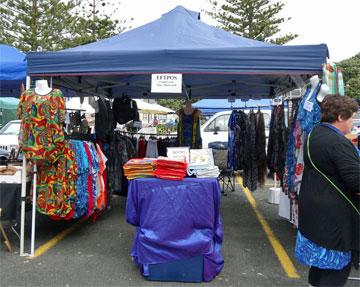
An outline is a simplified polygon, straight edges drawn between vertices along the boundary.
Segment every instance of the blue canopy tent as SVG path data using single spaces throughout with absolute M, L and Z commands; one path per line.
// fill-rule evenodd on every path
M 118 97 L 124 94 L 133 98 L 172 98 L 176 97 L 225 98 L 232 96 L 250 99 L 268 98 L 302 85 L 312 75 L 321 73 L 321 66 L 329 55 L 327 45 L 280 46 L 244 38 L 206 24 L 200 20 L 200 14 L 178 6 L 157 20 L 132 30 L 101 41 L 57 52 L 32 52 L 27 54 L 28 66 L 27 72 L 32 78 L 41 77 L 52 77 L 54 85 L 87 95 L 101 93 L 109 97 Z M 152 73 L 183 73 L 183 90 L 181 94 L 151 93 L 151 77 Z
M 270 111 L 271 107 L 271 100 L 267 99 L 254 100 L 244 101 L 236 98 L 235 102 L 230 102 L 226 99 L 203 99 L 192 104 L 193 107 L 200 109 L 205 116 L 211 115 L 218 112 L 235 109 L 239 109 L 247 107 L 256 108 L 258 107 L 263 110 L 265 109 Z
M 0 97 L 19 97 L 21 92 L 21 84 L 25 83 L 26 75 L 26 67 L 25 54 L 19 51 L 15 48 L 7 45 L 0 44 Z

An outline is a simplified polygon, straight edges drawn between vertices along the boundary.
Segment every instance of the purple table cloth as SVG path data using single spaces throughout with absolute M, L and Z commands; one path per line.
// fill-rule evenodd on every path
M 221 251 L 223 232 L 220 210 L 220 187 L 217 179 L 209 178 L 186 178 L 182 181 L 163 180 L 155 178 L 143 178 L 130 181 L 126 206 L 126 219 L 128 223 L 136 226 L 135 238 L 131 253 L 136 263 L 142 267 L 143 275 L 147 276 L 149 264 L 165 263 L 171 261 L 190 258 L 195 256 L 204 255 L 203 281 L 211 281 L 221 270 L 224 263 Z

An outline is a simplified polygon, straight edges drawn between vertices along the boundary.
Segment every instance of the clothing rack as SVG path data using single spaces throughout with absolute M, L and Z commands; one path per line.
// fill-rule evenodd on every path
M 135 132 L 123 131 L 117 130 L 114 132 L 124 133 L 122 134 L 138 135 L 155 136 L 172 137 L 177 137 L 177 135 L 169 135 L 165 134 L 151 133 L 143 133 Z

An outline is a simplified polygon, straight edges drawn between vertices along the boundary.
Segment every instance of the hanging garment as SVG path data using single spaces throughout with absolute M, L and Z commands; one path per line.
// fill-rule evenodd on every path
M 256 114 L 256 158 L 258 173 L 258 180 L 260 187 L 264 187 L 267 172 L 266 159 L 266 143 L 265 126 L 264 115 L 262 112 L 258 111 Z
M 316 97 L 319 92 L 321 87 L 321 83 L 318 84 L 313 91 L 311 85 L 309 85 L 304 94 L 301 101 L 298 112 L 297 118 L 300 123 L 302 129 L 308 134 L 309 134 L 313 127 L 320 122 L 320 107 L 317 101 Z
M 185 114 L 182 108 L 179 112 L 179 118 L 177 134 L 178 136 L 179 146 L 187 146 L 194 149 L 202 148 L 202 142 L 200 128 L 200 112 L 198 109 L 194 109 L 193 113 L 189 115 Z
M 99 167 L 97 188 L 99 191 L 99 195 L 97 199 L 97 208 L 98 210 L 102 210 L 105 208 L 106 204 L 106 185 L 105 174 L 107 158 L 103 152 L 99 144 L 96 144 L 96 147 L 99 160 Z
M 138 158 L 144 158 L 146 154 L 146 147 L 147 143 L 145 139 L 143 138 L 139 138 L 139 139 L 137 143 Z
M 89 163 L 85 149 L 82 141 L 75 140 L 71 140 L 71 145 L 74 152 L 78 168 L 77 171 L 77 179 L 75 183 L 76 189 L 76 205 L 75 209 L 74 218 L 78 218 L 83 216 L 87 214 L 88 206 L 88 189 L 87 185 L 89 170 Z
M 64 99 L 61 91 L 57 89 L 53 89 L 49 94 L 42 96 L 35 93 L 34 89 L 27 90 L 21 95 L 17 111 L 17 115 L 21 122 L 19 137 L 19 144 L 27 159 L 33 161 L 44 160 L 52 162 L 56 162 L 59 158 L 63 149 L 65 137 L 62 130 L 62 126 L 65 120 L 65 108 Z
M 139 114 L 137 105 L 136 101 L 132 100 L 129 98 L 125 96 L 119 98 L 115 98 L 113 105 L 113 111 L 115 120 L 120 124 L 125 124 L 129 121 L 133 120 L 134 121 L 139 121 Z
M 256 117 L 253 111 L 251 111 L 246 124 L 246 136 L 243 143 L 244 145 L 244 166 L 243 171 L 244 183 L 244 187 L 248 187 L 251 191 L 255 191 L 257 188 L 258 173 L 257 166 L 257 157 L 256 152 L 257 148 L 256 143 Z
M 116 124 L 110 104 L 109 100 L 107 100 L 103 97 L 101 96 L 97 102 L 98 102 L 99 108 L 99 112 L 95 114 L 95 130 L 96 138 L 101 140 L 105 142 L 108 142 L 111 138 L 113 134 L 113 132 L 116 126 Z
M 108 175 L 108 197 L 110 200 L 110 195 L 115 192 L 120 193 L 123 189 L 123 181 L 127 181 L 123 174 L 123 166 L 130 158 L 135 158 L 137 154 L 134 146 L 129 138 L 118 133 L 115 133 L 109 145 L 109 150 L 107 155 L 108 159 L 108 167 L 107 171 Z
M 83 142 L 83 144 L 87 157 L 89 164 L 89 171 L 87 179 L 87 183 L 88 199 L 87 213 L 86 214 L 87 216 L 91 216 L 93 212 L 94 208 L 94 199 L 93 180 L 92 165 L 92 161 L 91 154 L 89 146 L 86 142 Z
M 247 156 L 245 150 L 245 144 L 247 140 L 247 136 L 249 125 L 249 121 L 248 116 L 242 111 L 233 111 L 229 119 L 228 125 L 230 130 L 229 136 L 228 155 L 228 167 L 235 170 L 239 170 L 244 169 L 245 163 L 245 157 Z
M 146 152 L 146 153 L 145 157 L 150 158 L 158 158 L 159 154 L 158 153 L 157 140 L 153 139 L 149 139 L 147 143 Z
M 282 183 L 285 166 L 285 161 L 287 142 L 287 133 L 285 123 L 284 105 L 280 105 L 273 108 L 272 117 L 273 117 L 270 122 L 270 132 L 268 145 L 267 160 L 267 164 L 269 169 L 272 174 L 276 173 Z
M 36 205 L 39 212 L 50 216 L 54 219 L 70 219 L 74 216 L 76 201 L 76 191 L 75 182 L 77 178 L 78 171 L 77 170 L 77 164 L 74 152 L 70 146 L 71 144 L 65 141 L 64 143 L 63 150 L 59 154 L 58 160 L 55 164 L 48 161 L 41 161 L 38 166 L 37 189 L 37 200 Z
M 323 65 L 323 75 L 322 80 L 323 84 L 327 84 L 329 88 L 329 94 L 332 95 L 340 94 L 340 95 L 344 96 L 344 89 L 343 76 L 341 70 L 337 67 L 335 63 L 327 63 Z
M 93 176 L 92 179 L 92 184 L 94 200 L 94 209 L 96 209 L 97 205 L 97 200 L 100 195 L 100 191 L 97 187 L 98 178 L 99 168 L 99 160 L 97 152 L 95 145 L 91 142 L 88 142 L 89 147 L 91 155 L 92 165 L 92 169 L 91 171 Z

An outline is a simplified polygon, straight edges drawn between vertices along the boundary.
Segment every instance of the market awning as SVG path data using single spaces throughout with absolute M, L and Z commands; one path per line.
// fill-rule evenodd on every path
M 54 83 L 63 88 L 86 94 L 96 94 L 100 92 L 110 97 L 116 97 L 124 94 L 133 98 L 170 98 L 186 96 L 204 98 L 225 98 L 232 95 L 238 98 L 268 98 L 302 85 L 307 78 L 314 74 L 320 74 L 322 66 L 328 56 L 328 49 L 326 45 L 281 46 L 244 38 L 206 24 L 200 20 L 200 14 L 178 6 L 157 20 L 140 27 L 104 40 L 70 49 L 56 52 L 32 52 L 27 55 L 28 63 L 28 72 L 32 77 L 41 76 L 52 76 Z M 183 73 L 183 94 L 155 94 L 150 92 L 152 73 Z
M 25 83 L 26 73 L 26 67 L 25 54 L 24 54 L 15 48 L 4 44 L 0 44 L 0 97 L 19 97 L 21 92 L 21 84 Z

